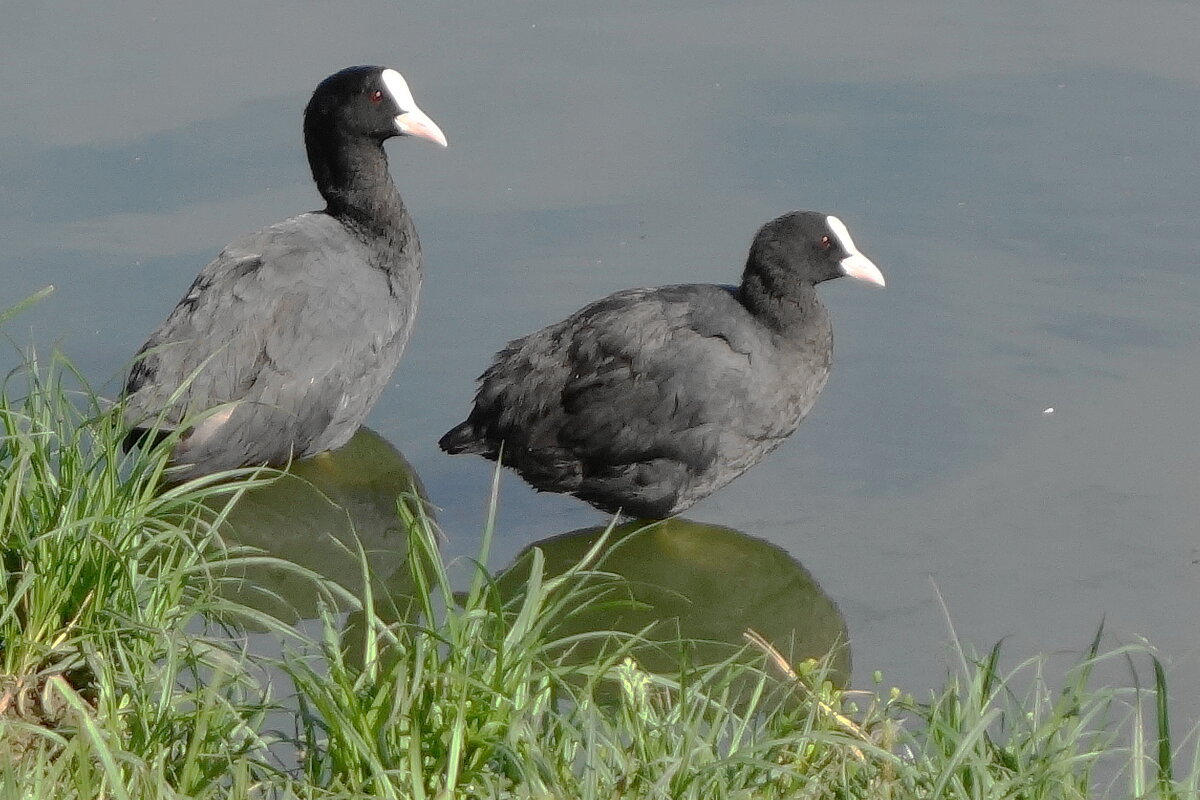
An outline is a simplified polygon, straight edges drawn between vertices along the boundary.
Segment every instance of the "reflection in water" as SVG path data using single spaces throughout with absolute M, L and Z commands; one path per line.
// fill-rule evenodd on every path
M 596 570 L 615 574 L 627 581 L 627 597 L 636 604 L 607 602 L 573 609 L 554 632 L 560 636 L 607 630 L 635 633 L 652 626 L 647 636 L 651 641 L 700 640 L 690 655 L 696 663 L 716 663 L 747 643 L 743 634 L 748 628 L 762 635 L 793 664 L 831 654 L 831 674 L 843 684 L 850 676 L 850 653 L 845 622 L 837 606 L 803 567 L 779 547 L 731 529 L 677 518 L 654 523 L 638 522 L 617 526 Z M 607 529 L 597 526 L 536 542 L 518 556 L 514 565 L 497 580 L 506 599 L 518 594 L 527 579 L 530 549 L 537 548 L 544 554 L 546 577 L 561 574 L 579 562 Z M 647 646 L 634 650 L 639 663 L 653 671 L 671 671 L 679 656 L 676 649 Z M 595 658 L 598 644 L 575 648 L 570 658 L 581 661 Z
M 849 678 L 850 656 L 845 621 L 837 607 L 804 568 L 779 547 L 734 530 L 677 518 L 653 523 L 633 522 L 614 528 L 597 569 L 623 578 L 620 598 L 572 609 L 569 618 L 560 619 L 553 635 L 564 636 L 600 631 L 644 632 L 651 642 L 693 641 L 689 657 L 697 664 L 717 663 L 745 645 L 744 631 L 757 631 L 793 664 L 830 655 L 831 675 L 843 682 Z M 375 580 L 377 612 L 385 619 L 400 619 L 392 609 L 407 607 L 414 590 L 407 564 L 407 535 L 396 509 L 397 499 L 417 494 L 432 513 L 420 480 L 402 454 L 376 433 L 363 428 L 342 449 L 293 464 L 288 473 L 269 485 L 246 492 L 234 505 L 224 526 L 226 538 L 315 571 L 357 595 L 363 588 L 356 541 L 361 542 Z M 281 565 L 251 563 L 237 576 L 246 579 L 229 592 L 236 600 L 285 620 L 316 617 L 318 595 L 310 579 Z M 530 545 L 496 581 L 503 598 L 518 596 L 527 583 L 529 551 L 536 546 L 544 555 L 546 577 L 562 574 L 582 561 L 607 528 L 596 527 L 556 536 Z M 633 651 L 639 662 L 649 670 L 669 672 L 678 665 L 678 648 L 647 645 Z M 583 662 L 597 658 L 600 642 L 575 646 L 570 660 Z
M 314 571 L 358 595 L 363 589 L 357 542 L 361 544 L 377 583 L 375 590 L 397 598 L 410 596 L 411 580 L 407 568 L 407 533 L 397 513 L 397 499 L 411 504 L 414 491 L 424 502 L 426 514 L 433 515 L 425 490 L 411 465 L 395 447 L 371 430 L 362 427 L 343 448 L 294 463 L 280 479 L 245 493 L 233 506 L 222 532 L 230 542 L 247 545 Z M 305 619 L 317 616 L 317 594 L 311 581 L 281 565 L 255 564 L 238 573 L 245 581 L 229 594 L 242 603 L 284 619 Z

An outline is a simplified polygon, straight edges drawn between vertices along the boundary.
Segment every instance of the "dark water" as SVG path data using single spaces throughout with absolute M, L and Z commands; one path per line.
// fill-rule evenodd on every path
M 98 384 L 113 378 L 207 260 L 235 235 L 318 205 L 299 142 L 300 110 L 317 80 L 351 62 L 395 65 L 451 141 L 446 151 L 414 141 L 390 144 L 393 168 L 425 242 L 427 275 L 416 335 L 370 424 L 413 464 L 439 511 L 452 556 L 476 552 L 489 488 L 490 463 L 441 455 L 434 441 L 466 412 L 473 380 L 499 345 L 612 290 L 640 284 L 734 280 L 755 226 L 795 206 L 837 212 L 890 280 L 886 292 L 835 284 L 824 288 L 837 335 L 836 370 L 814 413 L 786 445 L 741 479 L 689 511 L 687 517 L 778 544 L 805 567 L 842 609 L 859 680 L 882 668 L 888 681 L 917 690 L 940 683 L 949 635 L 937 598 L 942 593 L 960 637 L 985 647 L 1008 635 L 1011 656 L 1083 648 L 1103 618 L 1112 643 L 1146 639 L 1161 648 L 1186 724 L 1200 707 L 1200 453 L 1195 409 L 1200 392 L 1197 253 L 1200 6 L 1172 1 L 975 4 L 844 2 L 821 8 L 792 2 L 480 3 L 441 1 L 336 4 L 8 4 L 0 28 L 0 287 L 0 306 L 53 282 L 59 290 L 5 331 L 18 342 L 60 343 Z M 506 475 L 494 562 L 505 565 L 529 542 L 604 523 L 604 516 L 571 499 L 536 495 Z

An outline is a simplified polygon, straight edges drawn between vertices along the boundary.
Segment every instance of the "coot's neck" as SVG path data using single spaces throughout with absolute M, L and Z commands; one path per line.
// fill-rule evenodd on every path
M 376 235 L 391 238 L 403 228 L 407 213 L 389 172 L 387 158 L 381 142 L 368 138 L 345 135 L 319 127 L 306 130 L 306 143 L 310 165 L 315 183 L 327 204 L 327 213 Z
M 825 309 L 817 296 L 816 287 L 810 282 L 782 281 L 773 280 L 775 273 L 756 269 L 753 264 L 748 264 L 737 292 L 738 301 L 767 328 L 784 337 L 809 336 L 812 326 L 827 326 L 828 320 Z

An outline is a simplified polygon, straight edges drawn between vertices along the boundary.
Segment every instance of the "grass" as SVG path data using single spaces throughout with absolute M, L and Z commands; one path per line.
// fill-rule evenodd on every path
M 83 383 L 65 360 L 55 355 L 44 368 L 32 357 L 21 373 L 23 398 L 10 400 L 11 379 L 0 402 L 0 521 L 3 580 L 0 584 L 0 723 L 4 727 L 0 758 L 9 761 L 4 783 L 37 764 L 101 796 L 139 796 L 133 786 L 169 784 L 188 797 L 225 780 L 248 754 L 267 751 L 256 722 L 269 702 L 235 638 L 197 633 L 198 620 L 233 623 L 256 615 L 221 599 L 218 590 L 222 570 L 239 559 L 256 557 L 226 549 L 215 532 L 221 515 L 201 514 L 201 500 L 219 495 L 234 496 L 257 478 L 244 475 L 241 484 L 202 483 L 161 491 L 166 448 L 133 457 L 121 456 L 119 423 L 94 394 L 69 388 Z M 44 796 L 94 796 L 57 787 Z M 16 784 L 17 792 L 31 792 L 28 785 Z
M 565 574 L 550 574 L 534 550 L 522 593 L 512 598 L 486 570 L 490 523 L 467 588 L 456 593 L 437 549 L 438 530 L 414 502 L 396 509 L 410 531 L 408 568 L 417 591 L 406 608 L 388 609 L 389 598 L 374 596 L 366 557 L 357 598 L 298 568 L 322 600 L 319 632 L 313 636 L 224 598 L 231 567 L 267 558 L 254 550 L 227 547 L 219 535 L 224 511 L 250 486 L 273 479 L 271 471 L 246 471 L 163 490 L 167 446 L 123 456 L 118 419 L 57 354 L 44 365 L 32 357 L 7 385 L 0 403 L 0 552 L 0 798 L 625 798 L 1141 798 L 1200 797 L 1200 749 L 1169 735 L 1166 675 L 1145 647 L 1102 652 L 1098 634 L 1069 673 L 1052 687 L 1044 657 L 1034 657 L 1005 672 L 999 646 L 977 658 L 958 645 L 960 661 L 942 689 L 919 701 L 899 690 L 841 691 L 820 662 L 792 665 L 750 632 L 745 656 L 713 664 L 687 663 L 671 674 L 650 673 L 632 656 L 638 635 L 599 631 L 556 638 L 559 621 L 614 598 L 603 569 L 604 541 Z M 1138 659 L 1151 666 L 1150 687 L 1093 687 L 1098 666 Z M 270 630 L 286 644 L 281 657 L 252 653 L 242 629 Z M 575 647 L 604 654 L 581 665 L 562 657 Z

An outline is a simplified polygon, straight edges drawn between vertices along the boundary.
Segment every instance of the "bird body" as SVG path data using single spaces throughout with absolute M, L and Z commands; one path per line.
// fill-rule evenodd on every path
M 819 271 L 806 276 L 787 247 L 783 253 L 751 253 L 741 287 L 694 284 L 622 291 L 588 305 L 566 319 L 508 344 L 481 376 L 472 414 L 442 438 L 439 446 L 451 453 L 469 452 L 504 461 L 538 490 L 571 493 L 602 509 L 645 517 L 660 517 L 678 513 L 737 477 L 784 441 L 811 410 L 831 369 L 832 331 L 828 315 L 816 294 L 815 282 L 842 273 Z M 882 277 L 846 236 L 831 256 L 835 264 L 851 258 L 867 280 L 882 283 Z M 782 226 L 778 235 L 790 246 L 790 237 L 825 230 L 825 216 L 809 214 Z
M 178 306 L 144 346 L 128 378 L 127 418 L 149 421 L 168 408 L 162 422 L 171 428 L 219 406 L 230 404 L 219 435 L 188 435 L 177 445 L 175 460 L 201 465 L 206 473 L 259 462 L 277 464 L 342 446 L 353 435 L 399 362 L 414 321 L 421 279 L 415 258 L 391 259 L 403 268 L 389 271 L 357 237 L 341 235 L 342 223 L 321 211 L 290 219 L 236 240 L 202 271 Z M 321 268 L 331 262 L 350 266 L 351 272 Z
M 345 445 L 375 403 L 399 361 L 413 325 L 421 281 L 421 250 L 414 225 L 391 180 L 382 141 L 405 131 L 397 121 L 406 116 L 418 126 L 415 134 L 445 144 L 440 131 L 413 104 L 401 77 L 392 70 L 363 67 L 343 71 L 321 83 L 305 111 L 305 138 L 314 177 L 328 204 L 325 210 L 298 215 L 235 240 L 201 271 L 182 300 L 140 350 L 126 382 L 125 418 L 135 442 L 145 429 L 164 430 L 190 424 L 175 445 L 172 457 L 179 480 L 251 464 L 278 464 Z M 396 101 L 395 95 L 407 95 L 408 110 Z

